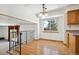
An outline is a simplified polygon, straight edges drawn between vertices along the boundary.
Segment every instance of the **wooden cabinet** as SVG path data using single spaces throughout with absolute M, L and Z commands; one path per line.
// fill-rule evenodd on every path
M 69 34 L 70 33 L 66 32 L 64 43 L 68 48 L 69 46 Z
M 67 15 L 67 19 L 68 25 L 72 25 L 79 24 L 79 9 L 77 10 L 68 11 Z
M 75 42 L 75 36 L 74 38 L 73 34 L 69 33 L 69 49 L 71 53 L 71 54 L 75 54 L 75 47 L 76 49 Z
M 69 49 L 71 53 L 71 54 L 75 55 L 79 55 L 79 35 L 74 35 L 71 33 L 69 33 Z
M 76 34 L 76 54 L 79 54 L 79 35 L 77 36 Z

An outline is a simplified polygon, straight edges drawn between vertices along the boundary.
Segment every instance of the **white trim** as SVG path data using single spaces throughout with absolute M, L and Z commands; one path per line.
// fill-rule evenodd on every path
M 43 20 L 47 18 L 57 17 L 64 16 L 64 14 L 59 15 L 49 16 L 48 16 L 44 18 L 40 19 Z

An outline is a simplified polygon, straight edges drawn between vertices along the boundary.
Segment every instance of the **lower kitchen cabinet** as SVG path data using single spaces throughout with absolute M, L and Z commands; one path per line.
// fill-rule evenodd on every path
M 74 35 L 76 34 L 69 33 L 69 49 L 71 53 L 71 54 L 76 55 L 78 55 L 79 53 L 79 35 Z

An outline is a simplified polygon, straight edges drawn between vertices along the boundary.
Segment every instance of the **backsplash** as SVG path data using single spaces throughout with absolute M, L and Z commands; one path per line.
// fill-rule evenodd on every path
M 67 28 L 67 30 L 79 30 L 79 25 L 68 25 Z

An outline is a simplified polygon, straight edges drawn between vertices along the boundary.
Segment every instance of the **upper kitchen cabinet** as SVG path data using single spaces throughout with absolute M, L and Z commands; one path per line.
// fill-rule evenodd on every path
M 67 20 L 67 24 L 70 25 L 75 25 L 79 24 L 79 9 L 76 10 L 68 11 L 67 16 L 68 17 Z

